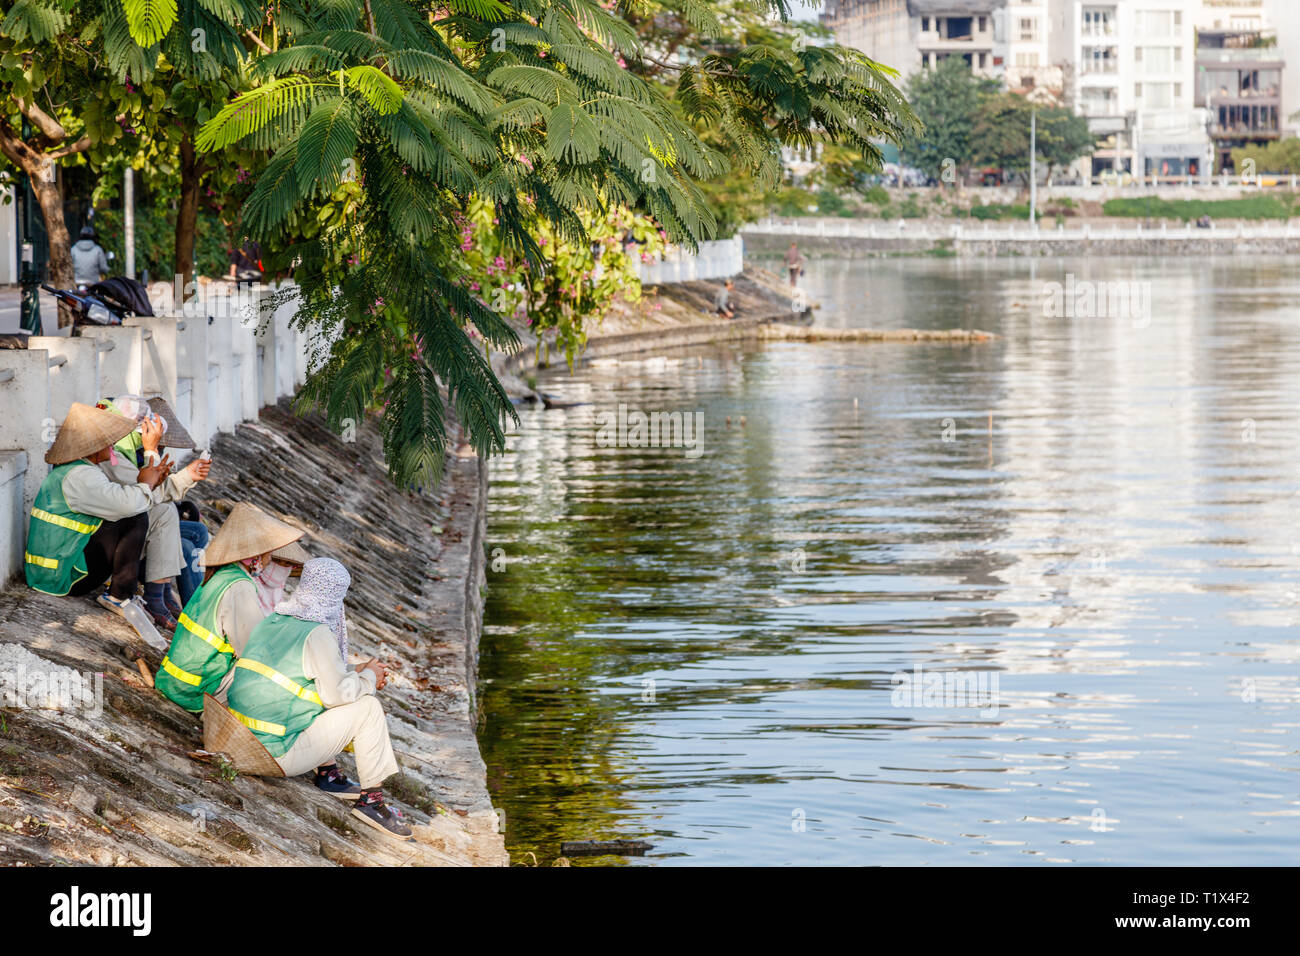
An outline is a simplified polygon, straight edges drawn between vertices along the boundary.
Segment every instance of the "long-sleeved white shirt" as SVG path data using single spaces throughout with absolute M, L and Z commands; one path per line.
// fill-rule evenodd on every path
M 195 482 L 187 470 L 183 469 L 169 475 L 158 487 L 151 492 L 152 502 L 158 504 L 168 501 L 182 501 Z M 124 485 L 135 484 L 139 469 L 124 457 L 119 456 L 118 464 L 114 465 L 107 461 L 100 464 L 99 468 L 114 482 Z
M 368 694 L 373 695 L 376 690 L 376 678 L 374 672 L 368 669 L 359 673 L 342 660 L 336 635 L 325 625 L 318 625 L 309 635 L 304 643 L 303 658 L 303 674 L 316 682 L 316 691 L 326 708 L 336 707 L 352 702 Z
M 73 467 L 64 477 L 62 487 L 64 497 L 71 510 L 111 521 L 116 521 L 146 512 L 154 503 L 152 491 L 147 484 L 139 482 L 125 484 L 114 481 L 104 471 L 87 461 L 77 463 L 83 467 Z

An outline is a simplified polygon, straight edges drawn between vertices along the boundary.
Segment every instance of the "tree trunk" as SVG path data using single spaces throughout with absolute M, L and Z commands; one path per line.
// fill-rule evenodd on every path
M 194 278 L 194 256 L 201 171 L 191 134 L 187 134 L 180 143 L 181 186 L 175 235 L 174 259 L 176 275 L 180 277 L 183 298 L 189 299 L 190 284 Z
M 75 280 L 70 252 L 71 242 L 64 217 L 62 179 L 56 176 L 56 159 L 85 150 L 89 145 L 89 139 L 85 137 L 73 144 L 49 153 L 28 144 L 4 121 L 0 119 L 0 152 L 27 176 L 42 214 L 48 241 L 49 278 L 52 285 L 61 288 L 73 288 Z M 36 142 L 51 142 L 51 146 L 66 138 L 62 128 L 36 109 L 38 119 L 53 125 L 54 135 L 38 134 Z M 59 303 L 58 325 L 63 328 L 73 323 L 73 315 L 68 307 Z
M 49 157 L 32 149 L 20 140 L 3 137 L 2 142 L 4 155 L 17 165 L 28 178 L 42 215 L 48 239 L 49 280 L 52 285 L 65 289 L 74 288 L 74 275 L 70 251 L 71 243 L 63 211 L 62 180 L 55 175 L 55 163 Z M 58 312 L 58 326 L 64 327 L 72 324 L 73 317 L 69 308 L 60 302 Z

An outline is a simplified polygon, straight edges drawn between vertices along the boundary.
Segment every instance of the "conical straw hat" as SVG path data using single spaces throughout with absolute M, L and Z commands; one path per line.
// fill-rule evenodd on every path
M 212 753 L 223 753 L 229 757 L 235 769 L 242 773 L 260 776 L 284 777 L 283 770 L 250 729 L 238 720 L 229 709 L 205 692 L 203 715 L 203 748 Z
M 267 514 L 256 506 L 246 502 L 240 502 L 234 506 L 225 522 L 204 551 L 204 564 L 207 569 L 260 555 L 283 547 L 303 536 L 304 532 Z
M 130 418 L 88 405 L 80 403 L 73 403 L 53 443 L 44 456 L 46 462 L 53 465 L 59 465 L 75 461 L 113 445 L 136 428 L 136 423 Z
M 166 422 L 166 429 L 161 443 L 168 448 L 193 449 L 197 447 L 192 437 L 178 419 L 174 411 L 162 397 L 155 397 L 148 399 L 148 408 Z
M 272 557 L 276 560 L 287 564 L 304 565 L 312 556 L 297 542 L 293 542 L 272 552 Z

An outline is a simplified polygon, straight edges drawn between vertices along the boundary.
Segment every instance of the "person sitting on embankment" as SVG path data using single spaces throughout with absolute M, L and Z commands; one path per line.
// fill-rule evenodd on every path
M 210 535 L 196 505 L 185 499 L 185 494 L 179 483 L 183 476 L 199 481 L 207 480 L 211 466 L 210 454 L 205 454 L 172 476 L 164 487 L 168 498 L 175 502 L 180 518 L 180 529 L 184 567 L 177 579 L 179 598 L 178 602 L 169 601 L 169 609 L 175 603 L 174 613 L 178 613 L 202 583 L 203 573 L 200 553 L 208 546 Z M 158 456 L 164 447 L 196 450 L 197 446 L 187 429 L 181 424 L 169 404 L 163 398 L 155 396 L 147 400 L 152 413 L 163 421 L 164 428 L 158 451 L 146 455 Z
M 315 785 L 345 799 L 355 799 L 354 815 L 387 835 L 407 840 L 412 834 L 398 810 L 387 805 L 381 783 L 399 770 L 391 745 L 385 714 L 374 693 L 386 684 L 386 667 L 373 658 L 354 669 L 348 666 L 344 600 L 352 578 L 339 561 L 317 557 L 304 564 L 301 580 L 294 594 L 258 625 L 235 668 L 236 672 L 228 694 L 229 711 L 255 734 L 287 776 L 296 776 L 316 768 Z M 349 744 L 353 746 L 361 789 L 354 790 L 333 761 Z
M 235 663 L 266 614 L 260 602 L 256 576 L 261 574 L 275 550 L 290 544 L 302 536 L 302 531 L 269 515 L 250 503 L 237 503 L 207 549 L 205 581 L 184 607 L 168 650 L 155 677 L 155 689 L 185 710 L 202 713 L 205 692 L 222 701 L 233 677 Z
M 183 604 L 192 592 L 187 587 L 179 601 L 173 592 L 172 580 L 188 576 L 194 562 L 193 541 L 206 538 L 206 529 L 201 537 L 191 528 L 182 528 L 195 522 L 182 522 L 177 506 L 196 482 L 206 479 L 211 462 L 197 459 L 168 477 L 152 493 L 146 551 L 153 556 L 147 575 L 150 582 L 145 588 L 145 605 L 158 627 L 173 632 Z M 140 396 L 126 395 L 113 399 L 100 399 L 97 407 L 124 415 L 138 423 L 135 430 L 115 444 L 112 457 L 99 466 L 111 480 L 124 485 L 131 484 L 139 467 L 161 461 L 167 422 Z
M 31 512 L 25 557 L 26 582 L 34 589 L 57 596 L 89 594 L 107 580 L 110 588 L 96 599 L 103 606 L 129 620 L 140 610 L 129 611 L 135 597 L 142 558 L 152 561 L 146 546 L 153 492 L 170 473 L 170 460 L 164 457 L 159 463 L 136 470 L 134 483 L 126 485 L 114 482 L 97 466 L 112 459 L 113 445 L 137 427 L 132 419 L 84 404 L 74 402 L 44 460 L 54 466 L 42 483 Z M 174 555 L 159 563 L 169 567 Z

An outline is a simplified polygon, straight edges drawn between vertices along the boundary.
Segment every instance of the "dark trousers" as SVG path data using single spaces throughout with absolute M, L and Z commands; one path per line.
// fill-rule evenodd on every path
M 96 589 L 106 580 L 110 580 L 109 594 L 116 599 L 126 599 L 135 596 L 148 526 L 148 512 L 112 522 L 104 522 L 88 541 L 84 554 L 88 572 L 84 578 L 72 586 L 70 593 L 74 595 L 85 595 Z

